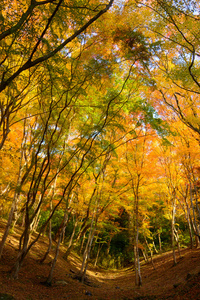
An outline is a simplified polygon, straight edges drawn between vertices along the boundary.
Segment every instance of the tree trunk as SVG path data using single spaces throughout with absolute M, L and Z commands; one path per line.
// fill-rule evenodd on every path
M 43 263 L 45 261 L 49 254 L 51 250 L 52 246 L 52 221 L 50 218 L 49 222 L 48 235 L 49 243 L 48 248 L 45 254 L 44 253 L 44 257 L 40 260 L 40 263 Z M 52 195 L 50 197 L 50 215 L 52 212 L 53 206 L 52 202 L 53 198 L 55 195 L 55 191 L 57 182 L 58 174 L 59 169 L 57 167 L 57 175 L 54 182 L 52 187 L 51 188 L 47 196 L 48 199 L 48 197 L 51 193 L 52 190 Z M 60 163 L 59 164 L 60 166 Z
M 109 240 L 107 244 L 106 256 L 108 256 L 110 251 L 110 247 L 113 235 L 110 235 Z
M 193 240 L 192 227 L 191 220 L 190 209 L 188 204 L 185 198 L 186 208 L 185 217 L 187 221 L 188 225 L 190 240 L 190 247 L 192 250 L 193 246 Z
M 134 245 L 134 259 L 135 273 L 135 285 L 138 286 L 139 285 L 138 276 L 137 260 L 137 252 L 136 245 Z
M 25 228 L 23 234 L 22 233 L 23 238 L 23 245 L 19 252 L 17 259 L 11 271 L 11 276 L 13 279 L 17 279 L 18 278 L 18 274 L 24 259 L 28 251 L 28 246 L 30 238 L 30 226 L 29 217 L 27 213 L 26 214 Z M 20 246 L 21 248 L 21 245 Z
M 177 229 L 176 229 L 174 225 L 174 234 L 175 240 L 177 244 L 179 256 L 181 258 L 182 257 L 181 254 L 180 248 L 179 237 Z
M 75 241 L 67 250 L 63 257 L 63 258 L 67 260 L 68 257 L 70 253 L 77 244 L 81 238 L 83 235 L 84 237 L 84 235 L 90 226 L 89 224 L 87 225 L 83 228 L 80 231 L 76 239 L 75 240 Z
M 86 258 L 85 265 L 82 276 L 81 280 L 82 284 L 84 282 L 87 269 L 90 256 L 90 253 L 93 240 L 95 231 L 95 229 L 94 227 L 89 243 L 88 248 L 86 254 Z
M 158 232 L 158 236 L 159 246 L 159 251 L 162 252 L 162 245 L 161 238 L 161 234 L 162 233 Z
M 148 260 L 144 249 L 142 249 L 142 254 L 144 258 L 145 262 L 148 262 Z
M 92 220 L 89 234 L 85 249 L 83 256 L 82 267 L 81 265 L 80 275 L 81 281 L 83 281 L 85 276 L 84 272 L 85 273 L 84 269 L 87 268 L 87 262 L 89 258 L 90 248 L 91 250 L 91 245 L 93 240 L 95 228 L 93 228 L 94 216 L 93 214 L 93 218 Z
M 139 240 L 139 218 L 138 220 L 139 216 L 139 202 L 138 193 L 137 191 L 136 207 L 136 242 L 137 258 L 138 272 L 139 286 L 143 285 L 142 284 L 142 280 L 140 268 L 139 250 L 138 246 Z
M 195 235 L 195 239 L 196 247 L 197 249 L 199 247 L 200 243 L 199 239 L 196 233 L 196 230 L 195 225 L 190 215 L 190 219 L 193 230 Z
M 197 186 L 196 185 L 196 181 L 194 184 L 195 196 L 195 198 L 196 210 L 198 214 L 198 220 L 200 220 L 200 210 L 198 200 L 199 200 Z M 199 238 L 200 240 L 200 237 Z
M 36 231 L 40 218 L 39 213 L 40 215 L 40 208 L 37 213 L 30 226 L 31 232 L 32 233 Z
M 134 249 L 135 263 L 135 280 L 136 286 L 141 286 L 142 284 L 142 280 L 140 268 L 139 250 L 138 244 L 139 242 L 139 232 L 138 215 L 138 199 L 136 199 L 136 230 L 135 245 Z
M 43 263 L 46 259 L 51 250 L 52 246 L 52 221 L 50 218 L 48 229 L 48 237 L 49 241 L 48 248 L 42 259 L 41 258 L 40 263 Z M 51 196 L 50 205 L 50 214 L 52 211 L 52 198 Z
M 196 219 L 195 210 L 193 202 L 192 190 L 191 183 L 190 181 L 190 200 L 193 213 L 194 226 L 195 230 L 194 231 L 196 236 L 197 236 L 199 240 L 200 242 L 200 235 L 199 230 Z
M 84 232 L 83 238 L 81 244 L 81 246 L 79 251 L 80 255 L 82 253 L 85 240 L 86 237 Z
M 77 218 L 76 220 L 73 228 L 73 231 L 71 235 L 70 240 L 68 245 L 67 250 L 71 247 L 74 237 L 78 222 Z
M 156 254 L 158 254 L 158 250 L 156 248 L 154 240 L 153 239 L 152 243 Z
M 2 256 L 2 255 L 6 240 L 8 236 L 12 223 L 14 213 L 16 206 L 16 200 L 17 194 L 15 193 L 14 197 L 10 211 L 8 220 L 6 226 L 6 228 L 3 235 L 0 245 L 0 260 Z
M 98 260 L 100 252 L 102 248 L 103 244 L 101 244 L 99 243 L 96 257 L 94 265 L 95 268 L 97 265 Z
M 65 213 L 62 224 L 63 224 L 62 230 L 60 232 L 57 244 L 55 255 L 52 263 L 50 272 L 46 281 L 45 282 L 46 285 L 51 286 L 53 277 L 53 274 L 56 264 L 59 252 L 59 248 L 64 234 L 65 234 L 65 231 L 68 220 L 68 214 L 66 211 Z
M 151 247 L 150 247 L 146 238 L 145 236 L 145 242 L 150 253 L 151 262 L 154 270 L 156 269 L 153 261 L 153 255 Z
M 17 207 L 17 205 L 20 193 L 21 186 L 22 168 L 22 150 L 21 148 L 21 153 L 20 162 L 19 171 L 18 175 L 17 184 L 14 195 L 10 211 L 7 223 L 6 228 L 3 235 L 0 245 L 0 260 L 2 255 L 2 254 L 5 244 L 7 238 L 11 227 L 15 211 L 16 211 Z
M 48 248 L 42 259 L 40 261 L 41 264 L 45 261 L 49 254 L 51 250 L 52 246 L 52 223 L 50 219 L 49 224 L 48 233 L 48 237 L 49 241 Z
M 172 245 L 173 255 L 174 265 L 176 265 L 177 264 L 175 250 L 175 245 L 174 241 L 175 237 L 174 238 L 175 224 L 175 211 L 176 213 L 175 201 L 173 201 L 172 206 L 172 213 L 171 228 L 171 233 Z

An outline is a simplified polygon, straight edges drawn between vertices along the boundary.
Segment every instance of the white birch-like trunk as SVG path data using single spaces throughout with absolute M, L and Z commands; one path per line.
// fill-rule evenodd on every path
M 176 210 L 175 201 L 173 201 L 172 206 L 172 213 L 171 228 L 171 233 L 172 245 L 173 255 L 174 265 L 176 265 L 177 264 L 175 250 L 175 238 L 174 234 L 175 222 L 175 214 Z

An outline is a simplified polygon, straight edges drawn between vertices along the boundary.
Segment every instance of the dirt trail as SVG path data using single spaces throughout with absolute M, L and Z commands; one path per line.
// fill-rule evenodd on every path
M 143 285 L 139 288 L 135 287 L 134 280 L 134 271 L 131 267 L 126 269 L 115 271 L 108 271 L 101 269 L 95 269 L 90 266 L 87 276 L 88 281 L 86 285 L 73 278 L 80 267 L 81 262 L 79 257 L 72 254 L 66 262 L 62 257 L 64 252 L 64 248 L 61 249 L 59 258 L 54 275 L 54 279 L 52 287 L 47 287 L 41 284 L 46 278 L 50 270 L 50 263 L 54 253 L 52 252 L 46 263 L 41 265 L 38 261 L 41 258 L 47 247 L 47 241 L 43 237 L 40 242 L 32 249 L 25 261 L 19 275 L 19 279 L 14 281 L 9 278 L 9 273 L 17 254 L 17 243 L 20 232 L 19 229 L 9 237 L 0 266 L 0 299 L 6 299 L 1 297 L 1 294 L 8 294 L 13 296 L 15 300 L 68 299 L 83 300 L 81 299 L 115 300 L 120 299 L 124 300 L 135 299 L 171 299 L 184 300 L 189 299 L 191 300 L 200 299 L 200 249 L 184 249 L 181 251 L 182 257 L 178 259 L 177 265 L 173 266 L 172 254 L 171 252 L 158 256 L 154 258 L 155 270 L 151 264 L 142 264 L 141 270 L 142 272 Z

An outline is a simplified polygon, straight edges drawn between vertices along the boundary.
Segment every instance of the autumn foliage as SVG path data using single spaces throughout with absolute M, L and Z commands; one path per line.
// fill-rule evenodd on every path
M 17 278 L 23 262 L 30 249 L 43 234 L 49 237 L 49 248 L 40 261 L 47 259 L 53 240 L 58 244 L 46 284 L 51 283 L 61 242 L 67 245 L 66 259 L 73 249 L 82 256 L 82 267 L 78 276 L 84 280 L 89 261 L 105 267 L 120 268 L 134 262 L 137 285 L 141 285 L 140 260 L 152 258 L 155 253 L 173 249 L 176 264 L 175 249 L 182 247 L 198 247 L 200 240 L 200 213 L 199 200 L 200 182 L 199 143 L 200 138 L 199 81 L 199 5 L 196 0 L 189 4 L 179 1 L 86 1 L 49 0 L 45 1 L 12 1 L 4 0 L 0 5 L 1 34 L 0 79 L 0 216 L 8 221 L 0 246 L 0 257 L 10 231 L 18 224 L 24 229 L 19 242 L 18 257 L 12 268 L 12 277 Z

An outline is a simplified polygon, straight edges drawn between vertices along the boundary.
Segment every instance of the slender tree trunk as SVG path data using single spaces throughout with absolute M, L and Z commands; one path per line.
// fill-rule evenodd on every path
M 1 198 L 2 198 L 6 199 L 8 194 L 10 190 L 11 183 L 9 182 L 5 188 L 3 189 L 1 188 L 0 194 Z M 2 209 L 2 208 L 1 206 L 0 213 Z
M 108 241 L 107 246 L 106 255 L 108 256 L 110 252 L 110 247 L 113 235 L 111 234 Z
M 145 262 L 148 262 L 146 254 L 144 249 L 142 249 L 142 254 L 144 258 Z
M 190 209 L 186 199 L 185 200 L 186 206 L 185 217 L 187 221 L 188 225 L 190 240 L 190 247 L 192 250 L 193 246 L 193 240 L 192 227 L 191 220 Z
M 159 252 L 162 252 L 162 245 L 161 238 L 161 234 L 162 233 L 158 232 L 158 236 L 159 246 Z
M 50 218 L 48 229 L 48 237 L 49 241 L 48 248 L 42 259 L 41 258 L 40 263 L 43 263 L 45 261 L 49 254 L 51 250 L 52 246 L 52 221 Z M 50 214 L 52 211 L 52 198 L 51 196 L 50 203 Z
M 40 263 L 43 263 L 45 261 L 49 254 L 51 250 L 52 246 L 52 221 L 50 218 L 49 222 L 48 231 L 48 237 L 49 241 L 48 248 L 42 259 L 41 258 Z M 53 185 L 50 190 L 47 196 L 47 199 L 49 195 L 50 197 L 50 215 L 52 212 L 53 206 L 52 202 L 53 198 L 55 195 L 55 193 L 57 181 L 58 176 L 59 168 L 57 168 L 57 175 L 54 181 Z M 60 160 L 59 162 L 59 167 L 60 165 Z M 52 195 L 51 193 L 52 190 Z
M 153 255 L 151 247 L 150 247 L 146 238 L 145 236 L 145 242 L 150 253 L 151 262 L 154 270 L 156 269 L 155 266 L 153 259 Z
M 177 244 L 179 256 L 181 258 L 182 257 L 181 254 L 180 248 L 179 237 L 178 232 L 175 227 L 174 225 L 174 236 Z
M 94 265 L 95 268 L 97 265 L 98 260 L 100 252 L 102 248 L 103 244 L 101 244 L 99 243 L 96 257 Z
M 59 252 L 60 245 L 62 240 L 62 238 L 65 233 L 66 226 L 68 221 L 68 214 L 66 210 L 63 221 L 63 226 L 61 231 L 60 232 L 57 244 L 55 255 L 52 263 L 50 272 L 46 281 L 45 280 L 45 284 L 50 286 L 52 284 L 53 274 L 56 264 Z
M 26 214 L 25 209 L 22 213 L 22 220 L 21 227 L 24 228 L 25 226 L 25 222 Z
M 137 227 L 136 242 L 136 258 L 137 268 L 138 282 L 138 286 L 141 286 L 142 284 L 142 280 L 140 266 L 139 250 L 138 245 L 139 230 Z
M 158 254 L 158 250 L 156 248 L 154 240 L 153 239 L 152 243 L 156 254 Z
M 84 282 L 87 269 L 90 256 L 90 253 L 93 240 L 95 231 L 95 229 L 94 227 L 92 234 L 92 236 L 91 236 L 87 251 L 86 258 L 86 260 L 84 269 L 83 274 L 81 280 L 82 284 Z
M 194 184 L 195 196 L 195 198 L 196 210 L 198 214 L 198 220 L 200 220 L 200 211 L 199 204 L 198 199 L 199 201 L 197 186 L 196 185 L 196 181 Z M 200 240 L 200 237 L 199 238 Z
M 200 242 L 200 235 L 199 230 L 196 219 L 195 210 L 193 202 L 192 190 L 191 181 L 190 183 L 190 200 L 193 213 L 194 227 L 194 231 L 196 236 L 197 236 L 199 240 Z
M 175 213 L 176 209 L 175 205 L 175 201 L 173 201 L 172 206 L 172 213 L 171 228 L 171 233 L 172 245 L 173 255 L 174 265 L 176 265 L 177 264 L 175 250 L 175 245 L 174 241 L 175 237 L 174 236 L 175 220 Z
M 70 239 L 67 249 L 67 250 L 71 247 L 74 237 L 78 222 L 78 220 L 76 219 L 73 229 Z
M 194 222 L 191 216 L 190 215 L 190 220 L 192 228 L 195 234 L 195 238 L 196 248 L 198 248 L 200 244 L 200 242 L 198 236 L 196 234 L 196 230 Z
M 81 282 L 84 282 L 85 277 L 88 264 L 90 255 L 91 248 L 95 233 L 98 220 L 98 198 L 96 198 L 96 204 L 93 212 L 90 229 L 88 238 L 85 249 L 84 253 L 83 258 L 81 269 L 79 275 L 81 279 Z M 95 216 L 96 214 L 96 218 Z
M 82 231 L 81 229 L 76 239 L 75 240 L 74 244 L 73 242 L 72 244 L 67 250 L 63 257 L 63 258 L 67 260 L 68 257 L 70 253 L 77 244 L 81 238 L 81 237 L 85 235 L 86 232 L 90 226 L 91 225 L 86 225 L 83 229 L 82 227 Z
M 138 276 L 137 260 L 137 252 L 136 245 L 134 245 L 134 259 L 135 273 L 135 285 L 138 286 L 139 285 Z
M 15 193 L 12 204 L 10 211 L 8 220 L 6 226 L 6 228 L 3 235 L 0 245 L 0 259 L 1 259 L 3 251 L 5 244 L 7 238 L 12 224 L 14 212 L 16 207 L 16 201 L 18 193 Z
M 79 252 L 81 254 L 83 250 L 84 243 L 86 238 L 85 234 L 84 232 L 83 238 L 81 244 L 81 246 Z
M 40 218 L 40 208 L 37 213 L 30 226 L 31 232 L 32 233 L 36 231 Z
M 129 237 L 129 244 L 132 245 L 134 244 L 133 240 L 134 236 L 134 223 L 133 214 L 131 211 L 128 215 L 128 221 Z
M 135 243 L 134 251 L 135 261 L 135 280 L 136 286 L 141 286 L 142 284 L 142 280 L 140 268 L 139 250 L 138 243 L 139 245 L 139 222 L 138 217 L 139 213 L 138 208 L 138 195 L 135 200 L 136 201 L 135 206 L 135 226 L 136 230 Z
M 48 248 L 42 259 L 40 261 L 41 264 L 45 261 L 49 254 L 51 250 L 52 246 L 52 223 L 50 219 L 49 224 L 48 233 L 48 237 L 49 241 Z
M 95 230 L 93 227 L 94 217 L 94 213 L 93 216 L 92 220 L 89 234 L 85 249 L 84 251 L 82 264 L 80 272 L 81 281 L 82 281 L 83 273 L 84 273 L 84 269 L 86 265 L 87 261 L 89 255 L 90 245 L 93 239 L 94 234 L 94 230 Z
M 96 244 L 98 243 L 98 238 L 99 240 L 98 232 L 97 235 L 95 237 L 95 241 L 93 243 L 93 247 L 91 248 L 91 252 L 93 252 Z
M 17 210 L 17 207 L 21 201 L 20 200 L 20 194 L 19 196 L 16 207 L 14 212 L 13 219 L 12 230 L 11 228 L 12 232 L 14 230 L 17 223 L 21 215 L 21 212 Z
M 22 146 L 21 149 L 21 153 L 20 162 L 19 171 L 18 175 L 17 184 L 14 195 L 10 211 L 7 223 L 6 228 L 3 235 L 0 245 L 0 260 L 2 255 L 2 254 L 5 244 L 7 238 L 11 227 L 15 211 L 16 211 L 17 207 L 17 205 L 20 193 L 21 186 L 22 168 L 22 156 L 23 158 L 22 150 Z
M 30 225 L 28 212 L 27 210 L 26 215 L 25 227 L 22 237 L 23 235 L 23 245 L 19 252 L 17 259 L 11 271 L 11 276 L 13 279 L 17 279 L 18 278 L 18 274 L 24 259 L 26 255 L 28 250 L 28 246 L 30 238 Z M 21 248 L 21 245 L 20 246 Z

